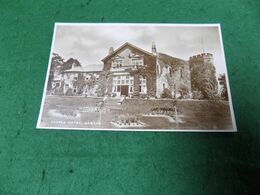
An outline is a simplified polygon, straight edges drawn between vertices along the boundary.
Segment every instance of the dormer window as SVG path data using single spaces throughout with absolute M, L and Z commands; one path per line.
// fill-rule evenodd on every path
M 140 66 L 143 66 L 143 59 L 138 59 L 134 58 L 133 60 L 132 58 L 132 65 L 134 66 L 138 66 L 136 67 Z
M 112 67 L 115 68 L 121 68 L 122 66 L 122 60 L 114 60 L 112 63 Z

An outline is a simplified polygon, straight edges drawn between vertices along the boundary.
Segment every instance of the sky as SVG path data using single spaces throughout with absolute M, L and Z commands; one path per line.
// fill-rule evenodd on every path
M 52 52 L 57 53 L 66 60 L 70 58 L 78 59 L 82 66 L 86 66 L 90 64 L 102 64 L 102 59 L 108 55 L 109 49 L 112 46 L 115 50 L 126 42 L 130 43 L 151 53 L 152 42 L 155 42 L 156 46 L 157 52 L 164 53 L 181 59 L 188 60 L 190 56 L 196 55 L 204 52 L 213 54 L 214 62 L 216 68 L 217 74 L 226 73 L 225 61 L 221 46 L 219 31 L 217 26 L 193 26 L 155 25 L 154 24 L 136 25 L 133 24 L 129 25 L 115 24 L 111 25 L 105 24 L 78 24 L 74 25 L 68 24 L 58 24 L 56 27 L 56 33 L 54 36 L 53 48 Z

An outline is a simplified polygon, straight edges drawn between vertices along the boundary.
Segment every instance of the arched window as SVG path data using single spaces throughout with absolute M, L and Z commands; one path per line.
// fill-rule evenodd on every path
M 171 78 L 172 76 L 172 68 L 169 68 L 169 74 Z
M 160 71 L 160 66 L 161 65 L 157 64 L 157 70 L 159 75 L 160 73 L 161 69 Z
M 163 91 L 165 88 L 165 83 L 163 83 Z

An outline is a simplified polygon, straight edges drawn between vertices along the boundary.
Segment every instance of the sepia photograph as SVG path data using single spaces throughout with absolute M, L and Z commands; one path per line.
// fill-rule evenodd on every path
M 72 23 L 55 23 L 52 44 L 40 111 L 36 128 L 45 129 L 87 130 L 136 131 L 164 131 L 173 132 L 177 131 L 190 132 L 237 132 L 234 114 L 222 39 L 220 25 L 216 24 L 122 24 Z

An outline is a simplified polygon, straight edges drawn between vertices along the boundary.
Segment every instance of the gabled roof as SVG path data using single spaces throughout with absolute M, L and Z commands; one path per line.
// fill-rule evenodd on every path
M 120 51 L 124 49 L 124 48 L 128 46 L 140 51 L 147 54 L 148 55 L 154 56 L 153 55 L 153 54 L 142 49 L 134 45 L 129 43 L 130 42 L 127 42 L 125 43 L 114 51 L 114 52 L 108 55 L 104 58 L 102 60 L 103 62 L 107 60 L 109 58 L 110 58 L 115 55 Z

